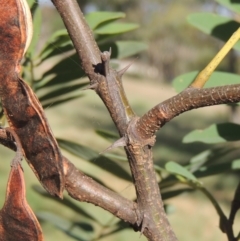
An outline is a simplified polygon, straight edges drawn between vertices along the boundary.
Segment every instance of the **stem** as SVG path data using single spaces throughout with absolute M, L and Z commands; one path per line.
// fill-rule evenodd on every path
M 220 219 L 227 220 L 227 219 L 220 206 L 216 200 L 206 188 L 202 187 L 198 187 L 198 191 L 199 190 L 206 195 L 211 202 L 215 208 L 220 218 Z
M 150 138 L 164 125 L 169 121 L 180 114 L 190 110 L 195 109 L 202 107 L 223 104 L 232 103 L 236 103 L 240 101 L 240 83 L 235 85 L 230 85 L 203 89 L 199 88 L 194 88 L 190 87 L 186 89 L 177 95 L 161 103 L 154 107 L 139 119 L 136 126 L 135 131 L 138 132 L 141 138 Z
M 240 38 L 240 28 L 237 28 L 239 29 L 235 32 L 233 34 L 227 42 L 226 42 L 222 48 L 217 54 L 210 62 L 198 75 L 190 86 L 191 87 L 198 88 L 202 88 L 208 80 L 211 75 L 216 68 L 222 60 L 226 55 L 232 48 Z
M 79 57 L 82 62 L 82 67 L 85 72 L 91 80 L 97 76 L 94 70 L 97 65 L 101 62 L 100 51 L 94 39 L 92 32 L 87 24 L 83 15 L 76 1 L 77 0 L 51 0 L 57 9 L 67 29 L 71 39 L 77 52 Z

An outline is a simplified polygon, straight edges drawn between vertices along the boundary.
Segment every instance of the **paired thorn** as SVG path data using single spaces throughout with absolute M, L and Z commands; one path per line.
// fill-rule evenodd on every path
M 100 155 L 105 153 L 110 150 L 115 148 L 120 147 L 126 146 L 126 139 L 127 138 L 123 137 L 121 138 L 116 141 L 110 146 L 98 154 L 100 154 Z

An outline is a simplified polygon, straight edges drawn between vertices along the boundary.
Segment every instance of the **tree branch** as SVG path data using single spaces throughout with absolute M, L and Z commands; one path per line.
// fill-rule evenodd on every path
M 140 118 L 137 122 L 135 128 L 139 135 L 144 139 L 150 138 L 155 135 L 158 130 L 169 121 L 180 114 L 184 112 L 202 107 L 223 104 L 232 103 L 236 103 L 240 101 L 240 84 L 235 85 L 230 85 L 218 87 L 210 88 L 194 88 L 190 87 L 186 89 L 177 95 L 159 104 L 153 108 Z
M 65 157 L 63 157 L 63 161 L 65 180 L 65 188 L 70 196 L 78 201 L 87 202 L 91 203 L 104 209 L 108 211 L 117 217 L 127 222 L 133 226 L 135 230 L 138 230 L 138 207 L 136 203 L 125 198 L 101 185 L 83 173 L 79 170 Z M 154 236 L 157 232 L 151 229 L 144 229 L 143 234 L 150 240 L 166 241 L 167 240 L 176 240 L 174 236 L 166 236 L 172 230 L 167 230 L 166 234 L 160 237 L 158 236 Z M 7 133 L 5 129 L 0 129 L 0 143 L 13 150 L 16 151 L 16 146 L 13 139 Z M 166 215 L 163 215 L 163 217 L 159 217 L 165 226 L 164 222 L 169 222 L 166 220 Z M 163 230 L 162 227 L 158 227 L 158 229 Z
M 67 0 L 65 4 L 60 0 L 52 0 L 61 15 L 79 56 L 82 60 L 83 69 L 88 71 L 87 74 L 90 79 L 90 88 L 95 90 L 102 100 L 108 109 L 111 116 L 121 136 L 125 137 L 125 148 L 130 165 L 131 170 L 137 195 L 137 221 L 138 229 L 147 236 L 149 240 L 177 241 L 176 237 L 167 219 L 164 209 L 155 172 L 153 165 L 151 144 L 153 139 L 143 141 L 136 136 L 131 127 L 135 124 L 136 117 L 129 104 L 123 88 L 121 78 L 124 71 L 117 72 L 109 66 L 110 56 L 110 52 L 105 52 L 101 54 L 101 61 L 92 63 L 92 59 L 91 55 L 97 55 L 95 46 L 96 44 L 90 33 L 91 31 L 88 27 L 79 9 L 77 10 L 76 2 L 72 0 Z M 89 55 L 85 53 L 86 47 L 80 43 L 78 37 L 82 36 L 84 45 L 88 45 Z M 78 16 L 71 17 L 72 11 Z M 95 65 L 95 69 L 88 68 L 93 64 Z M 77 29 L 73 27 L 78 25 Z M 71 22 L 67 19 L 71 18 Z
M 95 67 L 101 62 L 100 51 L 94 39 L 92 32 L 89 28 L 79 7 L 75 0 L 66 0 L 62 1 L 58 0 L 51 0 L 57 9 L 64 23 L 80 59 L 82 63 L 82 67 L 85 72 L 90 80 L 97 78 L 97 74 L 95 71 Z
M 69 195 L 76 200 L 85 202 L 89 202 L 102 208 L 110 212 L 116 216 L 135 226 L 137 220 L 136 211 L 136 203 L 125 198 L 101 185 L 80 171 L 65 157 L 63 157 L 64 168 L 64 172 L 66 179 L 65 187 Z M 5 129 L 0 129 L 0 143 L 14 151 L 18 150 L 17 149 L 14 141 Z

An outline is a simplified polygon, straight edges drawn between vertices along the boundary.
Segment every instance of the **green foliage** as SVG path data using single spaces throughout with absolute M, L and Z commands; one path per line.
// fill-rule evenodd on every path
M 239 26 L 239 22 L 235 21 L 231 18 L 225 17 L 210 13 L 197 13 L 189 15 L 188 19 L 189 23 L 197 28 L 207 34 L 215 37 L 218 38 L 223 41 L 227 41 L 233 33 L 237 30 Z M 239 42 L 233 47 L 237 50 L 240 50 L 240 42 Z
M 228 85 L 233 84 L 238 84 L 239 82 L 239 75 L 231 73 L 222 72 L 218 71 L 215 71 L 210 77 L 205 86 L 206 88 L 220 86 Z M 193 71 L 188 73 L 180 75 L 173 80 L 173 86 L 177 92 L 179 92 L 183 90 L 191 84 L 199 72 L 200 71 Z
M 240 171 L 240 165 L 239 154 L 236 159 L 236 156 L 232 154 L 235 153 L 238 148 L 240 136 L 239 135 L 240 127 L 238 124 L 230 123 L 222 123 L 220 124 L 214 124 L 203 130 L 194 130 L 188 134 L 183 139 L 183 143 L 187 143 L 200 142 L 211 145 L 209 149 L 200 153 L 187 162 L 185 168 L 197 178 L 206 177 L 213 175 L 229 172 Z M 239 23 L 233 19 L 209 13 L 194 13 L 189 16 L 188 20 L 190 24 L 207 34 L 217 38 L 223 41 L 227 41 L 232 34 L 240 27 Z M 217 71 L 212 74 L 205 87 L 221 86 L 231 84 L 239 84 L 239 75 L 233 73 L 221 72 Z M 177 77 L 173 82 L 174 88 L 179 92 L 191 84 L 191 83 L 197 75 L 199 71 L 194 71 Z M 219 216 L 220 222 L 227 222 L 227 219 L 218 203 L 203 185 L 198 186 L 187 183 L 196 190 L 201 190 L 212 203 L 216 210 Z M 240 7 L 240 2 L 235 2 L 228 0 L 215 0 L 219 3 L 225 6 L 234 12 L 239 13 Z M 191 180 L 190 176 L 186 176 L 177 165 L 168 162 L 165 167 L 168 171 L 177 173 Z M 171 186 L 175 183 L 173 178 L 168 178 L 162 181 L 163 187 Z M 240 50 L 240 42 L 238 41 L 234 48 L 236 50 Z M 213 144 L 219 144 L 214 146 Z
M 183 180 L 182 178 L 184 178 L 190 180 L 194 182 L 197 182 L 197 178 L 190 172 L 187 169 L 175 162 L 169 162 L 165 164 L 165 169 L 169 172 L 175 174 L 178 179 Z
M 80 67 L 80 60 L 75 52 L 71 41 L 66 30 L 65 29 L 59 30 L 53 33 L 40 51 L 37 51 L 36 44 L 37 44 L 41 27 L 41 14 L 36 2 L 29 0 L 33 16 L 34 30 L 33 40 L 26 55 L 25 66 L 23 75 L 38 95 L 44 107 L 52 107 L 70 100 L 84 96 L 78 92 L 87 84 L 87 81 L 83 79 L 84 73 Z M 86 15 L 86 19 L 91 27 L 98 43 L 102 51 L 112 48 L 112 58 L 125 58 L 137 54 L 146 49 L 147 45 L 142 42 L 136 41 L 115 41 L 114 38 L 119 35 L 136 29 L 139 25 L 131 23 L 119 22 L 117 20 L 124 18 L 125 14 L 120 12 L 116 13 L 106 12 L 97 12 Z M 35 68 L 40 69 L 50 61 L 52 57 L 58 58 L 59 60 L 38 78 L 35 77 Z
M 195 130 L 190 133 L 184 137 L 183 142 L 186 143 L 197 141 L 209 144 L 219 143 L 229 141 L 239 141 L 240 137 L 239 135 L 240 131 L 240 125 L 232 123 L 224 123 L 220 124 L 214 124 L 204 130 Z

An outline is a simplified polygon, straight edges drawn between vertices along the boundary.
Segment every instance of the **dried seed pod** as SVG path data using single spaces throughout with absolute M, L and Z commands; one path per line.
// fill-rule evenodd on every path
M 9 123 L 10 127 L 15 130 L 21 142 L 26 159 L 45 189 L 51 194 L 62 198 L 62 194 L 65 182 L 63 171 L 62 156 L 55 138 L 54 137 L 48 123 L 42 107 L 39 101 L 31 89 L 19 76 L 21 67 L 20 63 L 27 48 L 30 42 L 32 32 L 31 28 L 32 24 L 29 12 L 28 6 L 24 0 L 5 0 L 1 2 L 0 9 L 0 91 L 1 99 L 4 111 Z

